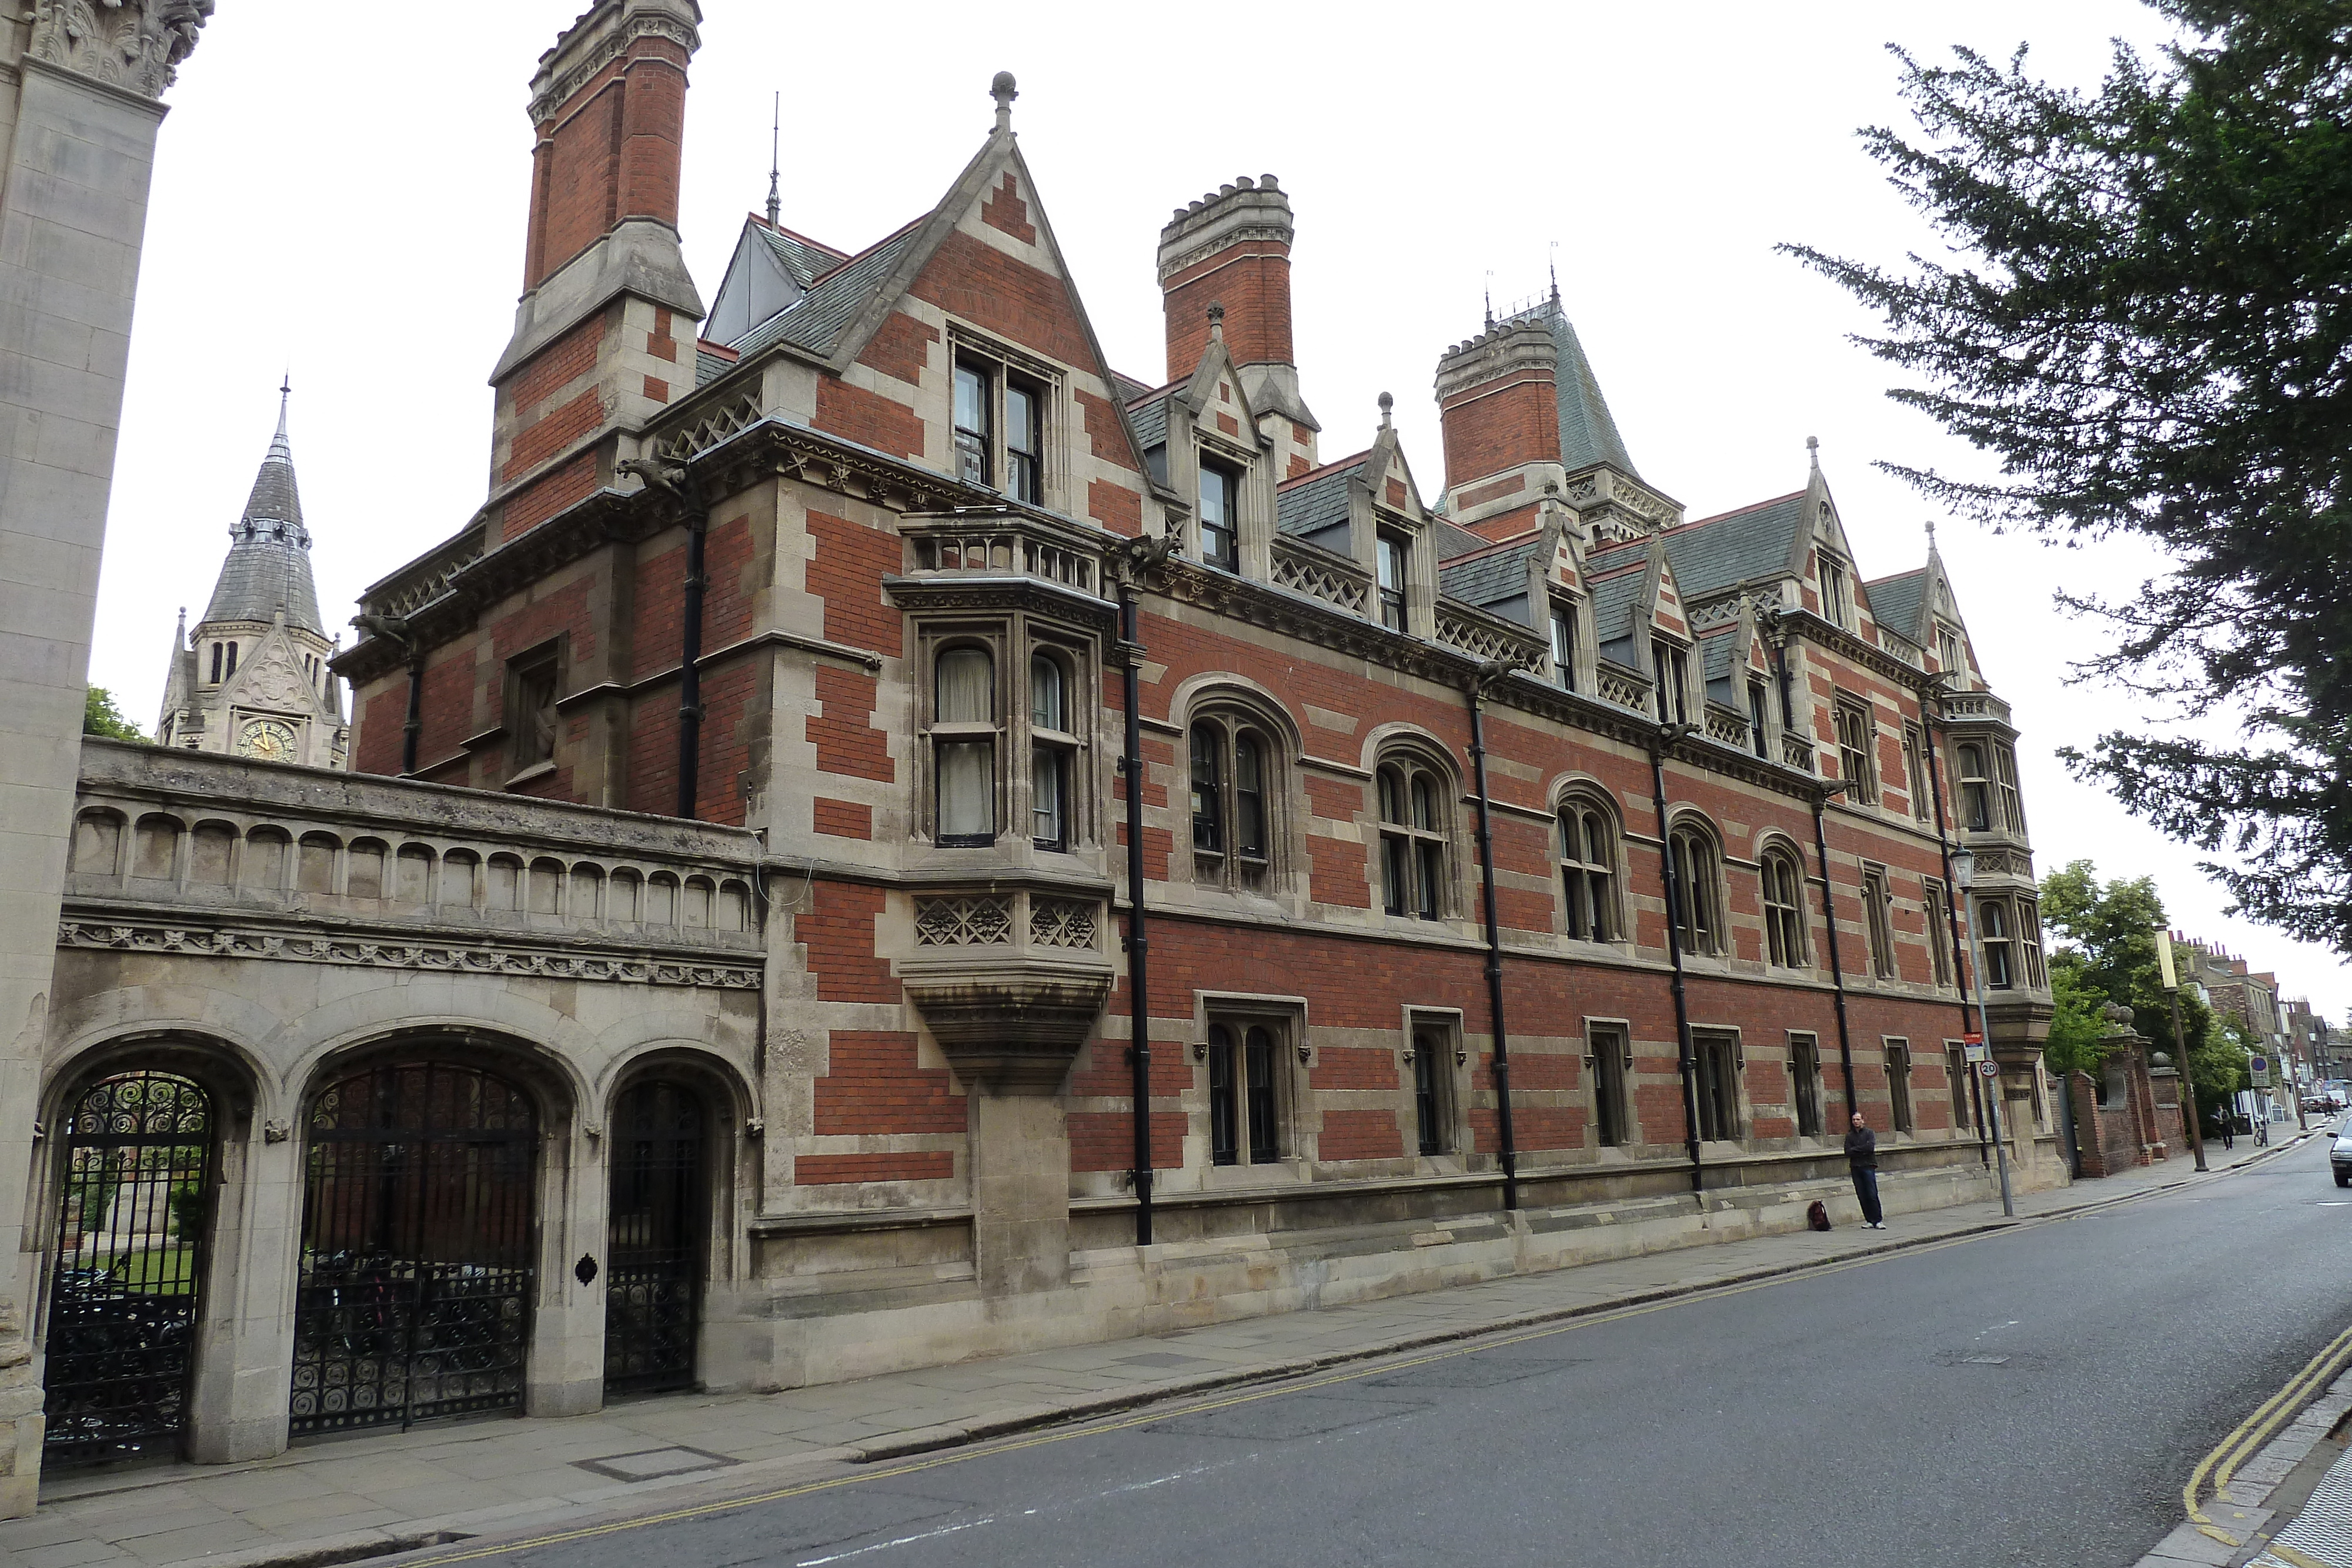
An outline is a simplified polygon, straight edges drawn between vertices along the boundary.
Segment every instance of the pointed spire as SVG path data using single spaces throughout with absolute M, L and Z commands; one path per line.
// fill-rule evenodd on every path
M 289 439 L 290 373 L 281 384 L 281 406 L 276 429 L 241 516 L 229 530 L 233 543 L 200 625 L 225 621 L 268 622 L 282 612 L 289 624 L 320 633 L 322 630 L 309 556 L 310 539 L 304 524 Z
M 285 371 L 281 383 L 281 405 L 275 434 L 266 460 L 278 460 L 290 464 L 290 446 L 288 436 L 288 419 L 290 398 L 290 367 Z
M 1573 326 L 1556 297 L 1544 310 L 1554 345 L 1561 462 L 1570 471 L 1595 462 L 1610 463 L 1632 477 L 1639 477 Z
M 996 104 L 995 131 L 1010 132 L 1012 104 L 1018 95 L 1014 77 L 1010 71 L 1000 70 L 992 81 L 991 95 Z
M 766 219 L 772 231 L 779 226 L 781 205 L 780 184 L 781 90 L 775 94 L 772 129 L 772 164 L 770 187 L 766 201 Z

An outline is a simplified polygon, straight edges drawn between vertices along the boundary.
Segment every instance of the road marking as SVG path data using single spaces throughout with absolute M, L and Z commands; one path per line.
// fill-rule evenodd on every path
M 2280 1391 L 2258 1407 L 2199 1463 L 2182 1491 L 2188 1518 L 2201 1533 L 2233 1548 L 2246 1544 L 2217 1528 L 2201 1508 L 2197 1497 L 2210 1475 L 2215 1497 L 2226 1489 L 2242 1463 L 2260 1449 L 2311 1395 L 2312 1390 L 2332 1379 L 2352 1362 L 2352 1329 L 2347 1329 L 2306 1364 Z
M 1379 1358 L 1350 1371 L 1171 1409 L 1160 1406 L 1113 1423 L 1086 1421 L 1045 1431 L 1029 1437 L 963 1447 L 887 1469 L 869 1469 L 757 1493 L 411 1560 L 409 1568 L 437 1568 L 732 1511 L 870 1481 L 894 1479 L 947 1466 L 1323 1388 L 1463 1355 L 1508 1347 L 1676 1308 L 1988 1240 L 2044 1225 L 2071 1222 L 2132 1203 L 2167 1195 L 2160 1189 L 2105 1201 L 2098 1210 L 2076 1210 L 2027 1218 L 2012 1226 L 1968 1233 L 1895 1250 L 1877 1252 L 1562 1322 L 1499 1339 L 1485 1336 L 1404 1360 Z M 2216 1175 L 2232 1175 L 2237 1167 L 2226 1167 Z
M 986 1516 L 981 1519 L 947 1526 L 825 1556 L 803 1560 L 795 1568 L 816 1568 L 875 1552 L 937 1538 L 994 1522 L 994 1516 Z

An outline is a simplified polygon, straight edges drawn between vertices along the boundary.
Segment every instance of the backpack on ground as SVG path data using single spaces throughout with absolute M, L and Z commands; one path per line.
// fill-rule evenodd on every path
M 1809 1206 L 1807 1219 L 1809 1228 L 1814 1231 L 1828 1231 L 1832 1228 L 1823 1201 L 1816 1200 Z

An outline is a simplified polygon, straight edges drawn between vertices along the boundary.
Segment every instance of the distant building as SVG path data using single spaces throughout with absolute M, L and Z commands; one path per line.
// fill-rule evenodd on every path
M 287 431 L 287 393 L 282 390 L 279 423 L 243 512 L 229 532 L 233 542 L 204 615 L 191 635 L 184 622 L 175 631 L 162 712 L 153 737 L 157 744 L 321 768 L 341 768 L 344 763 L 348 729 L 341 707 L 341 683 L 328 665 L 341 641 L 325 635 L 310 562 L 311 538 L 304 521 Z

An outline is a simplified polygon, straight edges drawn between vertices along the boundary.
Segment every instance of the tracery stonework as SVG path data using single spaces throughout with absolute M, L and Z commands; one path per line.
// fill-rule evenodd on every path
M 30 51 L 36 57 L 153 98 L 173 83 L 176 67 L 193 52 L 199 32 L 213 13 L 215 0 L 37 0 Z

